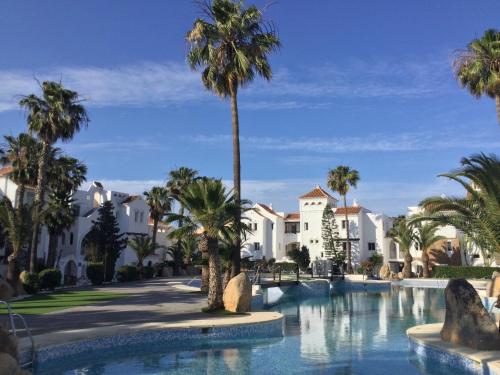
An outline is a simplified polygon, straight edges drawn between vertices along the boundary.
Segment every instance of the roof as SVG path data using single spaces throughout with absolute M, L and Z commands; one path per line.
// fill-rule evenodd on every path
M 5 166 L 7 167 L 0 168 L 0 177 L 2 177 L 10 174 L 11 172 L 12 174 L 13 168 L 10 166 Z
M 273 210 L 273 209 L 266 205 L 261 203 L 259 203 L 257 204 L 269 213 L 276 216 L 281 217 L 281 215 L 280 215 Z
M 127 204 L 132 202 L 140 198 L 140 196 L 138 195 L 130 195 L 132 196 L 128 196 L 125 200 L 120 203 L 124 204 Z
M 336 209 L 335 214 L 345 215 L 347 210 L 347 214 L 350 215 L 357 214 L 361 211 L 363 207 L 359 206 L 355 206 L 353 207 L 349 207 L 343 208 L 345 207 L 340 207 Z
M 296 212 L 294 213 L 290 213 L 286 214 L 285 219 L 285 221 L 300 221 L 300 213 Z
M 307 193 L 299 197 L 299 199 L 316 198 L 329 198 L 336 199 L 333 197 L 319 186 L 318 184 L 314 189 Z
M 94 185 L 98 188 L 102 189 L 103 187 L 102 183 L 101 183 L 97 181 L 93 181 L 93 185 Z

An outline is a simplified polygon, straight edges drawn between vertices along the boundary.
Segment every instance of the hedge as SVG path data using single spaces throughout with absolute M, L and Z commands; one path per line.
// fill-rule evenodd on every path
M 34 273 L 29 273 L 25 271 L 21 274 L 20 278 L 23 284 L 23 286 L 25 290 L 28 294 L 35 294 L 39 291 L 40 287 L 40 280 L 38 274 Z
M 500 268 L 496 267 L 484 267 L 462 266 L 433 266 L 433 277 L 438 278 L 459 278 L 482 279 L 491 279 L 493 272 L 500 272 Z
M 104 280 L 104 266 L 102 262 L 93 262 L 87 264 L 86 271 L 87 278 L 91 281 L 92 285 L 102 285 L 102 284 Z
M 54 269 L 46 269 L 40 272 L 39 275 L 40 283 L 40 287 L 41 289 L 45 289 L 54 290 L 56 286 L 57 287 L 60 286 L 61 282 L 62 275 L 60 270 L 58 269 L 52 268 Z
M 127 265 L 119 268 L 116 272 L 116 277 L 119 282 L 134 281 L 139 279 L 139 274 L 137 268 L 138 267 Z
M 154 268 L 151 266 L 147 266 L 143 267 L 143 278 L 148 279 L 150 279 L 154 277 L 155 271 L 154 273 Z

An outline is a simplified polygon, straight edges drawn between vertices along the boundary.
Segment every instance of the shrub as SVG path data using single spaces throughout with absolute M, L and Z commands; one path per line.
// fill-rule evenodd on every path
M 57 287 L 60 286 L 61 282 L 62 275 L 60 270 L 53 268 L 51 269 L 46 269 L 40 272 L 38 276 L 39 276 L 40 282 L 40 288 L 42 289 L 46 289 L 53 290 Z
M 161 277 L 163 272 L 164 266 L 165 266 L 164 263 L 157 263 L 153 265 L 154 275 L 157 277 Z
M 482 279 L 490 279 L 494 271 L 500 272 L 500 268 L 496 267 L 484 267 L 462 266 L 433 266 L 433 276 L 436 278 L 459 278 Z
M 144 267 L 143 268 L 143 278 L 148 279 L 154 278 L 153 277 L 155 272 L 153 267 L 151 266 L 146 266 Z
M 116 273 L 117 280 L 120 282 L 134 281 L 139 279 L 139 274 L 136 266 L 127 265 L 119 268 Z
M 23 286 L 25 290 L 28 294 L 35 294 L 39 291 L 40 287 L 40 279 L 37 273 L 30 273 L 23 271 L 20 276 L 20 278 L 23 284 Z
M 102 262 L 92 262 L 87 264 L 86 273 L 87 277 L 90 281 L 92 285 L 102 285 L 102 284 L 104 280 L 104 266 Z

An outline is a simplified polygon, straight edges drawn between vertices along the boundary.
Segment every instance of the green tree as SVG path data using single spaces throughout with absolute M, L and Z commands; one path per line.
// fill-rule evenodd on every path
M 299 267 L 302 271 L 306 271 L 310 264 L 310 257 L 309 250 L 306 246 L 302 246 L 301 249 L 294 249 L 289 252 L 289 256 Z
M 277 34 L 272 25 L 263 21 L 261 10 L 254 6 L 244 7 L 243 1 L 223 0 L 214 0 L 201 6 L 205 19 L 195 19 L 193 27 L 187 34 L 187 39 L 192 45 L 187 57 L 188 63 L 192 69 L 202 69 L 202 81 L 206 88 L 223 98 L 230 98 L 232 119 L 234 192 L 236 200 L 241 199 L 241 175 L 239 129 L 238 102 L 237 98 L 239 88 L 250 84 L 257 74 L 267 80 L 271 80 L 272 72 L 268 59 L 268 55 L 279 47 L 280 43 Z M 241 255 L 239 250 L 235 250 L 232 256 L 232 277 L 240 272 Z M 241 212 L 236 212 L 235 221 L 238 226 L 241 221 Z M 241 248 L 240 243 L 235 249 Z
M 22 291 L 22 286 L 19 281 L 19 276 L 21 269 L 20 258 L 23 248 L 28 244 L 31 231 L 31 205 L 23 204 L 16 210 L 12 203 L 7 197 L 3 197 L 0 202 L 0 223 L 11 251 L 8 260 L 7 280 L 13 288 L 15 293 L 18 294 Z
M 198 179 L 198 171 L 187 167 L 182 167 L 170 171 L 168 177 L 167 186 L 173 198 L 179 203 L 178 218 L 178 228 L 182 228 L 184 225 L 185 208 L 182 202 L 181 197 L 182 195 L 190 185 L 194 181 Z M 174 273 L 178 275 L 180 267 L 179 259 L 182 259 L 183 255 L 182 246 L 182 236 L 177 236 L 177 240 L 176 247 L 171 247 L 170 249 L 174 262 Z M 193 228 L 187 228 L 181 233 L 188 233 Z
M 150 236 L 144 235 L 137 235 L 128 240 L 128 244 L 134 251 L 137 257 L 138 261 L 138 267 L 139 273 L 142 279 L 143 273 L 143 263 L 145 259 L 149 256 L 154 255 L 157 249 L 161 248 Z
M 59 141 L 70 141 L 80 129 L 88 124 L 87 114 L 76 92 L 64 88 L 61 83 L 46 81 L 41 84 L 42 92 L 42 98 L 32 94 L 21 99 L 20 104 L 27 112 L 27 119 L 29 132 L 36 134 L 42 144 L 38 161 L 37 181 L 33 206 L 33 225 L 30 260 L 30 272 L 36 272 L 38 238 L 41 216 L 47 182 L 48 159 L 52 145 Z
M 326 257 L 331 259 L 337 264 L 342 264 L 345 260 L 345 256 L 344 252 L 340 248 L 339 237 L 339 233 L 335 218 L 335 214 L 330 204 L 327 204 L 323 210 L 322 221 L 322 234 L 323 246 L 324 252 Z
M 203 230 L 199 240 L 200 252 L 208 254 L 209 273 L 208 310 L 215 310 L 223 308 L 222 293 L 221 263 L 219 252 L 219 238 L 230 238 L 237 230 L 235 224 L 235 211 L 245 210 L 248 202 L 242 200 L 238 201 L 232 192 L 227 192 L 221 180 L 205 178 L 194 181 L 179 198 L 189 214 L 183 218 L 188 224 L 175 230 L 174 232 L 182 232 L 189 228 L 196 226 Z M 171 214 L 169 221 L 175 221 L 179 219 L 178 214 Z
M 434 222 L 423 223 L 419 221 L 413 225 L 414 231 L 414 241 L 422 252 L 423 276 L 425 278 L 430 278 L 429 261 L 429 254 L 430 246 L 436 242 L 445 238 L 445 237 L 435 234 L 439 227 L 439 224 Z
M 494 99 L 496 103 L 498 121 L 500 126 L 500 32 L 494 29 L 490 29 L 485 31 L 484 35 L 480 38 L 474 40 L 468 44 L 467 49 L 459 53 L 453 64 L 455 74 L 462 87 L 466 87 L 472 95 L 477 98 L 486 95 Z
M 404 259 L 403 278 L 411 278 L 412 273 L 411 269 L 411 265 L 413 258 L 410 252 L 410 248 L 415 240 L 415 236 L 413 228 L 405 217 L 398 217 L 394 223 L 394 226 L 388 231 L 387 236 L 399 245 L 399 250 L 404 253 Z
M 451 225 L 462 231 L 465 235 L 483 251 L 491 255 L 500 253 L 500 161 L 496 155 L 477 154 L 461 160 L 462 167 L 456 171 L 439 175 L 459 183 L 467 192 L 467 197 L 431 197 L 423 200 L 420 204 L 425 210 L 425 214 L 419 220 L 429 220 L 444 225 Z
M 92 249 L 94 253 L 90 256 L 94 262 L 104 262 L 104 277 L 105 281 L 111 281 L 114 275 L 116 262 L 120 255 L 122 250 L 126 248 L 127 244 L 127 239 L 124 234 L 121 234 L 118 222 L 114 213 L 114 207 L 111 201 L 105 201 L 98 210 L 98 218 L 94 222 L 89 232 L 86 236 L 85 247 Z
M 152 241 L 156 244 L 156 240 L 158 228 L 158 224 L 165 216 L 172 209 L 173 199 L 168 188 L 160 186 L 154 186 L 150 190 L 143 193 L 146 198 L 146 203 L 148 204 L 150 212 L 150 216 L 153 222 L 153 230 Z
M 348 166 L 341 165 L 334 169 L 333 169 L 328 172 L 327 183 L 330 189 L 340 194 L 343 200 L 345 211 L 346 247 L 347 251 L 347 273 L 353 273 L 350 238 L 350 232 L 346 196 L 351 187 L 356 188 L 358 182 L 360 178 L 357 170 L 352 169 Z

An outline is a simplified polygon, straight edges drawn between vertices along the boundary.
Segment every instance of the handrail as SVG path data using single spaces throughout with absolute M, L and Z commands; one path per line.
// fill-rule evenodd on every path
M 13 335 L 16 336 L 16 331 L 11 307 L 9 303 L 5 301 L 1 300 L 0 299 L 0 304 L 2 304 L 6 306 L 8 315 L 10 322 L 11 330 Z

